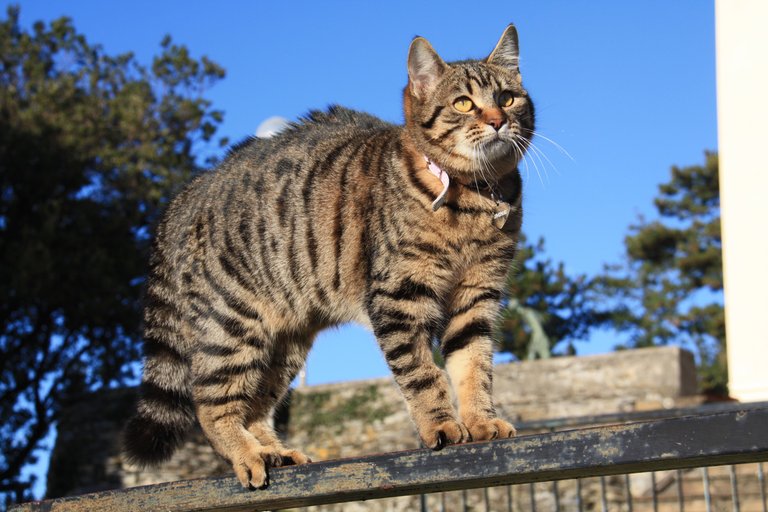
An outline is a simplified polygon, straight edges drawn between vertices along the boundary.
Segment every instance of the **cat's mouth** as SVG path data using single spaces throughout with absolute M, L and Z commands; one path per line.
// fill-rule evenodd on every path
M 490 135 L 478 144 L 478 150 L 484 154 L 485 158 L 492 160 L 503 158 L 510 154 L 514 149 L 514 144 L 512 138 L 499 133 L 495 133 Z
M 522 136 L 515 127 L 503 127 L 502 129 L 487 135 L 485 139 L 480 142 L 480 150 L 485 152 L 488 159 L 510 159 L 521 160 L 527 149 L 529 142 L 526 137 Z
M 506 144 L 510 143 L 504 139 L 499 133 L 495 133 L 487 138 L 482 144 L 486 146 L 492 146 L 498 144 Z

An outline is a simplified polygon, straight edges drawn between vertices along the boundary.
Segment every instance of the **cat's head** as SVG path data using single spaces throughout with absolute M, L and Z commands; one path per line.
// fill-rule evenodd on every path
M 513 25 L 508 25 L 495 48 L 486 59 L 445 63 L 425 38 L 416 37 L 411 44 L 408 59 L 409 81 L 404 93 L 406 128 L 417 149 L 440 166 L 453 172 L 455 177 L 467 182 L 476 179 L 495 181 L 515 168 L 527 147 L 534 130 L 534 113 L 533 104 L 523 86 L 518 65 L 519 55 L 517 31 Z

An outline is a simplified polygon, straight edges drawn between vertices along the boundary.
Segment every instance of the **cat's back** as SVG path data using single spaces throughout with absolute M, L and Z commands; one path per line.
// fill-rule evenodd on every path
M 165 216 L 166 224 L 190 224 L 192 217 L 199 217 L 203 211 L 232 211 L 232 201 L 261 203 L 265 196 L 277 194 L 282 197 L 277 203 L 299 200 L 295 193 L 303 194 L 321 183 L 323 171 L 333 171 L 338 157 L 348 148 L 365 143 L 380 133 L 396 131 L 398 127 L 369 114 L 337 106 L 332 106 L 325 110 L 311 111 L 295 123 L 290 123 L 286 129 L 270 138 L 250 137 L 231 147 L 226 157 L 215 169 L 204 172 L 187 185 L 183 190 L 170 204 Z M 303 178 L 300 184 L 296 178 Z
M 192 268 L 197 260 L 204 267 L 229 274 L 251 289 L 266 288 L 283 290 L 298 303 L 301 288 L 312 283 L 319 302 L 341 303 L 345 297 L 356 296 L 361 288 L 359 269 L 365 251 L 363 233 L 364 205 L 373 203 L 370 189 L 382 186 L 378 177 L 386 165 L 385 148 L 398 137 L 400 128 L 368 114 L 339 107 L 331 107 L 324 111 L 313 111 L 272 138 L 251 138 L 233 147 L 218 167 L 199 176 L 184 189 L 169 207 L 158 232 L 158 248 L 171 267 L 178 269 Z
M 253 171 L 269 172 L 272 162 L 301 158 L 304 163 L 312 164 L 312 162 L 326 158 L 333 148 L 346 142 L 351 143 L 379 132 L 392 130 L 397 127 L 369 114 L 337 106 L 332 106 L 325 110 L 317 110 L 311 111 L 294 123 L 290 123 L 286 129 L 270 138 L 249 138 L 233 148 L 219 171 L 230 172 L 234 169 L 243 168 Z M 286 169 L 275 169 L 280 172 Z

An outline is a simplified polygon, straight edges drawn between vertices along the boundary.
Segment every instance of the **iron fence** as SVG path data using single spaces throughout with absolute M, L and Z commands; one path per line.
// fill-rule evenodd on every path
M 556 420 L 519 425 L 523 431 L 540 431 L 512 439 L 450 446 L 438 452 L 415 450 L 272 469 L 269 488 L 246 492 L 233 477 L 188 480 L 18 505 L 10 510 L 20 511 L 219 511 L 274 510 L 322 506 L 327 504 L 410 495 L 418 497 L 414 509 L 435 511 L 586 510 L 667 511 L 766 510 L 765 463 L 768 459 L 768 403 L 700 407 L 692 409 Z
M 667 471 L 639 473 L 570 480 L 555 480 L 545 483 L 536 483 L 470 491 L 420 496 L 419 507 L 422 512 L 511 511 L 585 511 L 590 510 L 632 512 L 706 512 L 726 510 L 737 512 L 768 512 L 765 470 L 763 463 L 759 463 L 679 469 Z M 518 431 L 523 434 L 533 432 L 553 432 L 569 428 L 665 419 L 677 417 L 741 411 L 744 404 L 724 402 L 692 407 L 549 419 L 519 423 Z M 754 409 L 768 408 L 768 402 L 749 404 Z M 765 427 L 768 436 L 768 423 Z
M 726 510 L 737 512 L 763 512 L 767 511 L 764 463 L 745 464 L 681 469 L 669 471 L 629 474 L 575 479 L 439 493 L 431 495 L 420 495 L 419 510 L 433 512 L 465 512 L 568 511 L 579 512 L 592 511 L 659 512 L 705 512 Z M 300 510 L 316 510 L 312 507 Z

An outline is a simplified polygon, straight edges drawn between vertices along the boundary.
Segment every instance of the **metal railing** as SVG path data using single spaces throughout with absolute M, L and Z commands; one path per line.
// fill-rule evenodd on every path
M 231 477 L 188 480 L 17 505 L 13 511 L 134 511 L 233 511 L 271 510 L 417 494 L 422 510 L 629 510 L 687 510 L 684 490 L 691 467 L 700 473 L 705 510 L 721 510 L 712 493 L 714 476 L 707 466 L 731 465 L 728 474 L 732 509 L 740 512 L 739 482 L 745 478 L 745 468 L 754 466 L 763 508 L 766 512 L 764 462 L 768 460 L 768 404 L 760 403 L 665 411 L 678 417 L 659 417 L 660 412 L 601 416 L 522 424 L 522 429 L 545 429 L 550 431 L 490 442 L 449 446 L 441 451 L 415 450 L 271 469 L 269 488 L 247 492 Z M 606 421 L 634 421 L 626 424 L 590 427 L 556 432 L 552 430 Z M 668 508 L 670 491 L 677 509 Z
M 730 510 L 737 512 L 767 511 L 765 480 L 763 463 L 746 464 L 680 469 L 669 471 L 594 477 L 439 493 L 420 496 L 419 505 L 414 510 L 441 512 L 483 511 L 487 512 L 538 511 L 575 511 L 582 512 L 590 510 L 640 512 L 644 511 L 663 512 L 671 511 L 686 512 Z
M 434 511 L 444 512 L 487 511 L 584 511 L 588 510 L 637 512 L 646 511 L 708 512 L 718 510 L 732 510 L 736 512 L 768 512 L 765 470 L 763 463 L 678 469 L 670 471 L 639 473 L 537 483 L 431 495 L 422 495 L 419 503 L 421 512 Z M 555 418 L 517 423 L 518 433 L 553 432 L 568 428 L 667 419 L 677 417 L 741 411 L 746 405 L 730 402 L 721 402 L 692 407 L 663 409 L 635 412 L 621 412 L 599 415 Z M 748 404 L 751 409 L 767 409 L 768 402 Z

